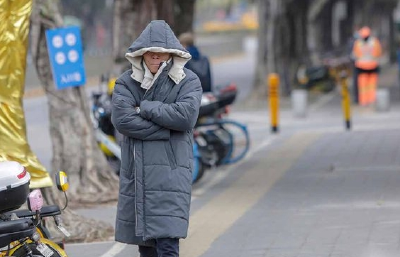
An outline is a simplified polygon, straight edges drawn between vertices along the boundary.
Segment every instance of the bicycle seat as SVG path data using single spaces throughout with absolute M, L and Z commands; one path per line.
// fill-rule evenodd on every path
M 19 220 L 14 220 L 4 221 L 0 222 L 0 234 L 2 234 L 16 232 L 28 229 L 29 228 L 33 227 L 33 221 L 30 219 L 17 219 Z
M 0 247 L 2 247 L 6 246 L 12 242 L 23 238 L 30 237 L 35 232 L 35 228 L 31 219 L 18 219 L 20 220 L 16 220 L 4 221 L 0 222 Z
M 46 217 L 60 215 L 61 213 L 60 207 L 57 205 L 46 205 L 48 206 L 43 206 L 41 210 L 40 209 L 40 214 L 42 217 Z M 26 218 L 34 216 L 37 213 L 27 210 L 16 210 L 18 211 L 9 212 L 11 215 L 11 213 L 15 213 L 19 218 Z

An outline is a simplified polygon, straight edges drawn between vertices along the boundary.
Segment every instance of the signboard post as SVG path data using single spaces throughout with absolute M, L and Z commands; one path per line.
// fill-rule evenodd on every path
M 86 81 L 84 61 L 83 58 L 82 44 L 79 27 L 74 26 L 56 29 L 51 29 L 46 31 L 46 38 L 53 77 L 56 87 L 59 90 L 70 87 L 74 87 L 84 85 Z

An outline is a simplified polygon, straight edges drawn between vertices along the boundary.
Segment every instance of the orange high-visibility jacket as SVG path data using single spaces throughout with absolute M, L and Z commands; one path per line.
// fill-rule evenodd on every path
M 353 56 L 355 59 L 355 67 L 365 70 L 371 70 L 376 69 L 379 65 L 379 59 L 382 51 L 380 41 L 376 38 L 371 36 L 366 42 L 364 39 L 358 39 L 355 43 L 353 49 Z

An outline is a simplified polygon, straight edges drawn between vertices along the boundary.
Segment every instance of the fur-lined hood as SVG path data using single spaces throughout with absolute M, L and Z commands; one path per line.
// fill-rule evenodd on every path
M 142 84 L 144 78 L 145 70 L 143 66 L 143 54 L 149 51 L 155 52 L 172 53 L 172 66 L 168 74 L 171 79 L 177 84 L 183 79 L 184 79 L 186 75 L 183 70 L 183 68 L 187 62 L 191 59 L 191 56 L 185 48 L 180 43 L 168 24 L 162 20 L 157 20 L 150 22 L 144 30 L 129 48 L 125 56 L 132 65 L 133 72 L 131 77 Z

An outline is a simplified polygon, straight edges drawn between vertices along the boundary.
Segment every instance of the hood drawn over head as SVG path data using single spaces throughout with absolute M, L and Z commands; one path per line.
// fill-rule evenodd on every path
M 149 51 L 152 52 L 160 52 L 172 54 L 173 64 L 168 74 L 173 81 L 177 84 L 186 76 L 183 70 L 184 65 L 191 59 L 191 56 L 185 48 L 180 43 L 168 24 L 162 20 L 155 20 L 150 22 L 137 39 L 133 42 L 125 56 L 132 65 L 133 72 L 131 76 L 135 80 L 141 83 L 144 77 L 144 70 L 142 64 L 143 54 Z

